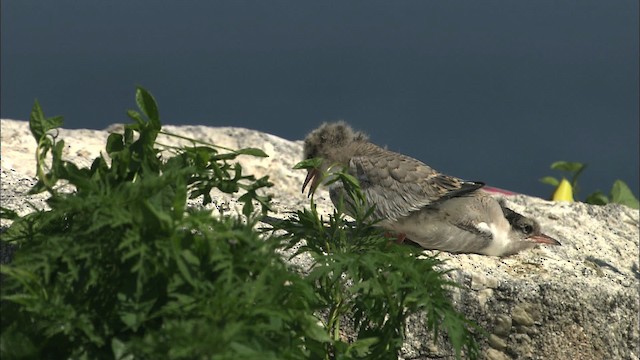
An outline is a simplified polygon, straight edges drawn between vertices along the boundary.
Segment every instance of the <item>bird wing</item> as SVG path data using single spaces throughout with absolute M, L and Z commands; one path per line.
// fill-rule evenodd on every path
M 349 162 L 349 173 L 358 179 L 362 190 L 370 203 L 376 205 L 375 215 L 379 218 L 393 220 L 406 216 L 411 212 L 445 199 L 460 196 L 480 188 L 485 184 L 474 182 L 470 182 L 439 173 L 420 161 L 404 155 L 390 152 L 376 147 L 378 149 L 370 149 L 368 155 L 352 157 Z
M 496 200 L 482 192 L 476 191 L 441 202 L 429 208 L 435 208 L 441 220 L 436 219 L 431 223 L 423 223 L 424 228 L 434 228 L 439 229 L 440 233 L 431 235 L 434 238 L 447 240 L 439 245 L 442 250 L 457 252 L 487 253 L 484 251 L 493 244 L 497 231 L 508 230 L 508 224 L 503 217 L 501 208 Z
M 484 239 L 483 243 L 488 245 L 487 241 L 493 239 L 493 232 L 489 224 L 500 220 L 502 216 L 501 208 L 496 200 L 485 193 L 477 192 L 463 195 L 442 203 L 440 207 L 441 212 L 449 215 L 445 218 L 450 224 L 460 229 L 474 234 L 480 238 Z

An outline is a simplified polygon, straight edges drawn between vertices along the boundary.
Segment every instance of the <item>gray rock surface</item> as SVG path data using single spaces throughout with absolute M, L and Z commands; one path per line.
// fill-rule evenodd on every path
M 521 195 L 505 197 L 507 203 L 517 211 L 537 219 L 545 232 L 562 242 L 562 247 L 542 247 L 505 258 L 459 254 L 440 254 L 449 268 L 457 269 L 450 274 L 464 287 L 453 291 L 453 298 L 458 308 L 491 334 L 481 342 L 486 359 L 637 359 L 639 355 L 639 238 L 640 215 L 638 211 L 619 205 L 593 206 L 582 203 L 558 203 Z M 255 147 L 265 150 L 271 157 L 264 159 L 242 157 L 240 161 L 247 172 L 260 176 L 268 174 L 275 185 L 269 192 L 274 193 L 275 216 L 283 217 L 286 212 L 308 206 L 308 200 L 299 192 L 305 173 L 290 169 L 300 159 L 302 144 L 251 130 L 236 128 L 213 128 L 201 126 L 165 126 L 164 130 L 210 142 L 230 148 Z M 2 205 L 23 214 L 32 211 L 26 200 L 38 207 L 45 206 L 43 195 L 29 197 L 24 194 L 33 183 L 35 144 L 24 121 L 2 120 L 1 160 L 2 164 Z M 402 359 L 452 358 L 451 349 L 442 341 L 435 342 L 425 333 L 424 318 L 417 315 L 407 323 L 407 340 L 403 348 Z M 61 130 L 60 135 L 67 143 L 66 158 L 86 167 L 103 149 L 108 133 L 104 131 L 84 130 Z M 321 190 L 316 197 L 319 210 L 328 214 L 332 208 L 327 191 Z M 215 194 L 215 207 L 233 208 L 237 206 L 235 199 L 223 194 Z M 165 138 L 160 142 L 178 146 L 183 142 Z M 4 262 L 10 249 L 3 246 L 0 256 Z M 308 266 L 304 257 L 295 260 L 300 266 Z

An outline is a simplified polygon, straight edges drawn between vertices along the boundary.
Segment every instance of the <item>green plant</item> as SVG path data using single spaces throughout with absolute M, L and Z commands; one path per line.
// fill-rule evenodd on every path
M 553 170 L 557 170 L 566 173 L 570 176 L 570 182 L 573 194 L 575 197 L 579 192 L 579 186 L 577 181 L 582 172 L 586 169 L 586 164 L 575 162 L 558 161 L 551 164 L 550 168 Z M 548 184 L 557 188 L 560 184 L 560 180 L 550 176 L 547 176 L 540 179 L 541 182 Z
M 326 221 L 318 214 L 312 195 L 310 208 L 298 211 L 289 219 L 275 224 L 276 229 L 285 230 L 287 235 L 286 249 L 299 247 L 293 257 L 303 254 L 310 254 L 314 261 L 307 277 L 314 285 L 328 311 L 324 324 L 331 336 L 332 342 L 326 344 L 330 353 L 345 354 L 349 357 L 369 357 L 373 354 L 388 354 L 387 358 L 396 359 L 403 341 L 405 324 L 408 316 L 421 312 L 426 313 L 429 328 L 436 337 L 441 326 L 445 329 L 458 357 L 464 348 L 468 357 L 476 358 L 479 350 L 470 330 L 480 330 L 454 309 L 449 299 L 449 288 L 459 286 L 454 282 L 445 279 L 446 270 L 441 270 L 444 264 L 434 256 L 427 256 L 417 247 L 395 245 L 376 228 L 372 218 L 373 208 L 369 206 L 355 178 L 344 172 L 336 172 L 328 183 L 340 181 L 345 190 L 345 197 Z M 308 159 L 296 165 L 296 169 L 315 168 L 319 159 Z M 348 206 L 354 222 L 346 221 L 344 208 Z M 346 332 L 352 332 L 355 339 L 349 343 L 345 339 Z M 344 326 L 343 322 L 348 319 L 351 326 Z
M 609 196 L 605 195 L 602 191 L 598 190 L 586 196 L 585 202 L 590 204 L 603 205 L 610 203 L 617 203 L 638 209 L 640 205 L 638 200 L 625 182 L 618 179 L 614 183 L 610 191 Z M 586 164 L 575 162 L 558 161 L 551 165 L 551 170 L 558 170 L 569 174 L 571 179 L 570 181 L 572 196 L 576 198 L 579 191 L 578 179 L 581 174 L 586 168 Z M 547 176 L 540 179 L 540 181 L 558 188 L 562 181 L 550 176 Z
M 613 184 L 608 196 L 603 193 L 599 190 L 587 196 L 585 200 L 586 203 L 600 205 L 604 205 L 608 203 L 618 203 L 637 209 L 640 207 L 640 203 L 626 183 L 623 181 L 618 179 Z
M 156 105 L 150 94 L 139 87 L 135 97 L 142 113 L 128 112 L 135 122 L 125 127 L 124 134 L 110 134 L 106 147 L 112 163 L 99 156 L 89 169 L 80 169 L 62 158 L 63 143 L 52 130 L 62 124 L 62 117 L 45 118 L 37 102 L 31 115 L 30 127 L 38 145 L 38 182 L 31 192 L 49 191 L 51 210 L 35 212 L 22 218 L 6 212 L 15 221 L 2 238 L 19 246 L 12 263 L 1 268 L 3 274 L 0 352 L 3 358 L 73 358 L 98 359 L 163 358 L 182 359 L 203 358 L 220 359 L 243 358 L 303 358 L 322 341 L 323 331 L 313 314 L 317 296 L 307 282 L 291 271 L 276 253 L 274 242 L 262 240 L 254 230 L 254 203 L 259 203 L 263 212 L 268 209 L 268 199 L 256 194 L 256 190 L 270 186 L 269 179 L 243 175 L 241 165 L 227 163 L 241 154 L 264 156 L 257 148 L 222 153 L 212 146 L 192 146 L 178 150 L 176 155 L 162 162 L 154 142 L 161 129 Z M 209 202 L 208 191 L 214 187 L 231 194 L 243 189 L 245 220 L 235 216 L 212 217 L 209 211 L 185 208 L 187 197 L 203 196 Z M 75 187 L 75 193 L 62 193 L 56 190 L 57 180 L 66 180 Z M 44 161 L 49 152 L 52 156 L 50 168 Z
M 54 129 L 62 125 L 62 117 L 46 118 L 36 100 L 29 124 L 37 143 L 37 182 L 31 193 L 48 192 L 50 210 L 39 210 L 22 217 L 4 208 L 1 215 L 14 221 L 1 239 L 17 246 L 12 264 L 2 266 L 0 337 L 0 356 L 4 359 L 49 358 L 114 359 L 310 359 L 395 358 L 403 339 L 403 327 L 407 315 L 426 310 L 432 331 L 444 326 L 458 355 L 466 347 L 468 356 L 475 357 L 478 349 L 468 329 L 471 324 L 455 311 L 447 298 L 447 287 L 455 284 L 442 278 L 441 262 L 432 256 L 421 260 L 416 249 L 390 245 L 368 222 L 369 213 L 351 177 L 341 176 L 356 208 L 356 225 L 347 224 L 339 210 L 325 222 L 314 209 L 297 212 L 299 217 L 281 222 L 286 235 L 269 235 L 254 229 L 259 217 L 269 210 L 270 198 L 260 191 L 271 186 L 266 176 L 259 179 L 243 173 L 240 164 L 234 161 L 240 155 L 267 156 L 259 149 L 232 150 L 189 139 L 193 146 L 169 149 L 173 155 L 164 159 L 156 139 L 159 134 L 175 136 L 162 131 L 156 102 L 146 90 L 138 87 L 135 98 L 140 111 L 127 112 L 134 122 L 126 126 L 122 134 L 110 134 L 105 148 L 110 160 L 98 156 L 90 168 L 80 168 L 61 157 L 64 144 Z M 186 207 L 187 198 L 201 198 L 204 204 L 212 201 L 209 194 L 213 187 L 228 193 L 242 193 L 238 200 L 244 203 L 242 214 L 223 214 L 214 218 L 209 210 Z M 317 262 L 309 274 L 299 274 L 277 252 L 298 242 L 304 237 L 308 244 L 301 250 L 313 255 Z M 352 316 L 357 333 L 353 342 L 340 337 L 342 318 Z M 61 180 L 74 186 L 72 193 L 57 190 Z

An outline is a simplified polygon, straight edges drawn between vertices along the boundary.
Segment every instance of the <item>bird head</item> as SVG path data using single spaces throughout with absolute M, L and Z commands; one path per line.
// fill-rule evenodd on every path
M 517 248 L 516 251 L 532 248 L 539 244 L 554 245 L 561 245 L 559 241 L 543 233 L 542 232 L 539 224 L 536 220 L 512 211 L 507 215 L 505 210 L 506 219 L 510 222 L 511 227 L 510 236 L 514 241 L 513 246 Z
M 339 165 L 346 166 L 348 163 L 348 155 L 345 154 L 345 148 L 355 142 L 368 140 L 368 137 L 363 133 L 355 131 L 344 121 L 337 121 L 339 122 L 325 123 L 307 135 L 304 141 L 303 154 L 305 160 L 309 159 L 318 158 L 323 159 L 317 167 L 309 169 L 305 180 L 302 187 L 302 193 L 310 182 L 309 196 L 313 193 L 320 183 L 322 179 L 322 173 L 326 171 L 333 165 Z

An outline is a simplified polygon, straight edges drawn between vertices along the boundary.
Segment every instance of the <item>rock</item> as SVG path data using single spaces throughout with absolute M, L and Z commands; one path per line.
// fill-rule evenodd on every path
M 527 311 L 520 305 L 518 305 L 513 308 L 512 313 L 512 320 L 517 324 L 524 326 L 530 326 L 534 325 L 534 321 L 533 319 Z
M 498 314 L 495 318 L 495 326 L 492 333 L 498 336 L 505 336 L 509 335 L 510 332 L 512 327 L 512 318 L 506 315 Z
M 489 360 L 507 360 L 511 358 L 504 353 L 495 349 L 488 349 L 486 353 L 486 359 Z
M 491 334 L 488 338 L 488 344 L 494 349 L 499 350 L 503 350 L 506 348 L 507 344 L 505 340 L 494 334 Z
M 639 354 L 638 343 L 640 339 L 638 325 L 640 272 L 638 258 L 640 215 L 638 211 L 621 205 L 594 206 L 581 203 L 558 203 L 521 195 L 505 196 L 508 205 L 517 211 L 537 219 L 545 232 L 562 242 L 562 246 L 538 248 L 505 258 L 468 254 L 441 254 L 448 268 L 456 269 L 449 274 L 464 287 L 451 290 L 456 307 L 491 334 L 481 343 L 485 357 L 491 359 L 637 359 Z M 245 171 L 260 176 L 269 175 L 275 186 L 268 191 L 274 194 L 274 206 L 282 218 L 284 212 L 308 206 L 308 200 L 300 191 L 305 172 L 290 170 L 300 159 L 302 144 L 252 130 L 236 128 L 213 128 L 202 126 L 164 126 L 164 130 L 231 148 L 254 147 L 263 149 L 271 157 L 264 159 L 244 156 L 239 159 Z M 30 210 L 25 201 L 34 201 L 37 206 L 46 206 L 43 196 L 27 197 L 24 193 L 33 184 L 35 143 L 29 132 L 27 122 L 2 119 L 2 205 L 23 214 Z M 407 322 L 407 336 L 402 354 L 405 359 L 452 358 L 452 350 L 442 339 L 434 344 L 426 329 L 424 316 L 414 316 Z M 65 141 L 67 158 L 85 167 L 103 150 L 108 132 L 93 130 L 61 130 L 60 135 Z M 333 209 L 326 190 L 320 190 L 315 199 L 321 212 L 328 213 Z M 224 194 L 215 194 L 215 206 L 222 208 L 236 207 L 238 202 Z M 161 142 L 170 145 L 179 145 L 183 142 L 173 138 L 162 138 Z M 308 266 L 309 258 L 300 257 L 295 259 L 297 265 Z

